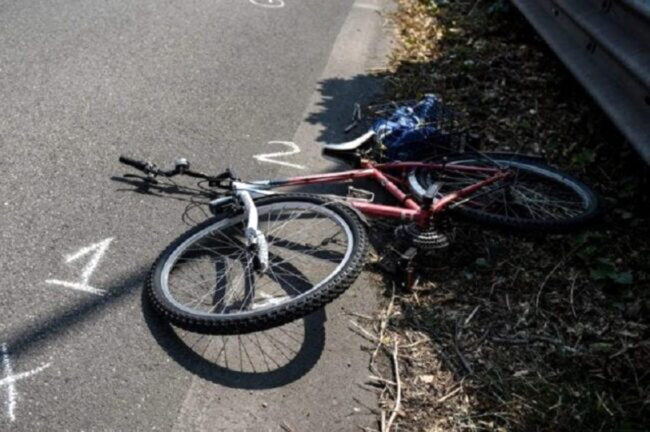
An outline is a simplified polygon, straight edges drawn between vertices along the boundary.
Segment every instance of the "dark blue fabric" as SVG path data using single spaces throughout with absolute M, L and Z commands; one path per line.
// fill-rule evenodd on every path
M 432 94 L 428 94 L 413 107 L 407 106 L 398 107 L 388 118 L 378 120 L 370 127 L 375 133 L 378 141 L 386 146 L 386 156 L 393 160 L 413 160 L 432 149 L 438 139 L 442 139 L 444 135 L 439 126 L 439 121 L 445 114 L 440 98 Z

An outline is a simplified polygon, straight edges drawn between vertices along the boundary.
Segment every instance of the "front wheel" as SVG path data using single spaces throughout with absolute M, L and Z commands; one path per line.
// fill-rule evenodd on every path
M 307 195 L 276 195 L 256 200 L 260 229 L 268 240 L 269 268 L 263 272 L 255 265 L 255 251 L 246 244 L 245 230 L 247 221 L 242 211 L 212 218 L 191 229 L 176 240 L 164 251 L 153 266 L 147 283 L 148 297 L 159 312 L 172 323 L 187 330 L 213 334 L 239 334 L 271 328 L 305 316 L 333 300 L 354 282 L 363 267 L 368 247 L 366 233 L 357 216 L 344 206 L 317 196 Z
M 477 222 L 499 227 L 521 231 L 552 232 L 561 232 L 580 227 L 593 219 L 597 213 L 598 201 L 593 191 L 580 181 L 547 165 L 514 156 L 492 155 L 460 155 L 447 159 L 446 164 L 449 168 L 444 170 L 425 169 L 421 168 L 412 170 L 408 176 L 409 186 L 415 195 L 421 197 L 432 183 L 440 183 L 439 197 L 484 180 L 493 174 L 487 172 L 454 170 L 453 166 L 492 167 L 498 166 L 510 172 L 510 176 L 479 190 L 453 207 L 460 215 Z

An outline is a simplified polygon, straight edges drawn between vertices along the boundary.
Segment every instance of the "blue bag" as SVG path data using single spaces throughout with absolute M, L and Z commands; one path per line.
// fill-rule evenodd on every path
M 447 115 L 439 97 L 433 94 L 429 94 L 413 106 L 400 106 L 387 118 L 378 120 L 370 127 L 375 133 L 376 139 L 386 147 L 386 156 L 393 160 L 416 160 L 420 156 L 435 151 L 435 145 L 448 141 L 448 135 L 442 131 L 440 121 Z

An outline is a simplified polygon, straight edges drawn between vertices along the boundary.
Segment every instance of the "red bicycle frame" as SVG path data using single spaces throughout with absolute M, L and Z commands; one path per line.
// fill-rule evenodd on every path
M 402 204 L 399 206 L 374 204 L 364 200 L 352 198 L 347 198 L 351 205 L 363 213 L 371 216 L 392 218 L 413 221 L 422 227 L 427 227 L 433 216 L 447 208 L 451 203 L 463 199 L 482 188 L 508 176 L 509 172 L 493 167 L 483 167 L 464 165 L 449 165 L 437 163 L 407 162 L 397 162 L 382 164 L 374 164 L 370 161 L 362 160 L 360 169 L 326 174 L 303 176 L 254 183 L 262 183 L 270 187 L 308 185 L 334 183 L 367 178 L 371 178 L 377 182 Z M 473 172 L 483 172 L 493 175 L 481 181 L 445 195 L 429 206 L 424 206 L 415 201 L 397 185 L 404 185 L 404 177 L 408 170 L 415 168 L 423 168 L 442 171 Z M 386 173 L 387 171 L 399 171 L 399 177 Z

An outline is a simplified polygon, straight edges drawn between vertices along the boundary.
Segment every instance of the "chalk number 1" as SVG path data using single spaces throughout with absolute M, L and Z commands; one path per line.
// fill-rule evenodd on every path
M 83 269 L 78 281 L 65 281 L 54 279 L 47 279 L 46 283 L 65 287 L 98 295 L 106 294 L 104 290 L 93 287 L 89 284 L 91 276 L 97 267 L 100 261 L 108 249 L 113 238 L 108 238 L 102 241 L 80 249 L 76 252 L 65 257 L 65 262 L 69 264 L 82 258 L 88 256 L 90 257 Z

